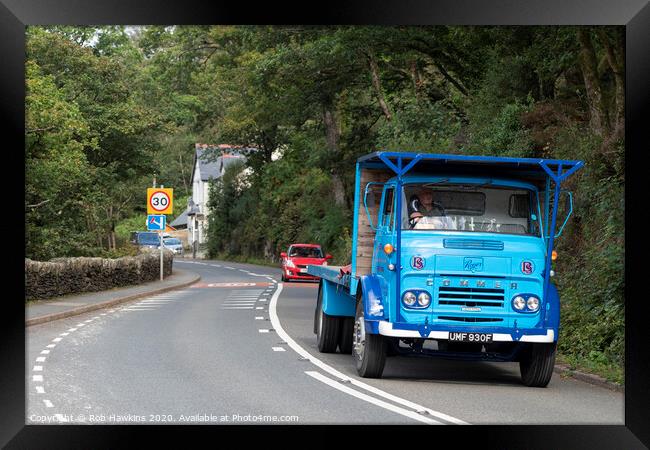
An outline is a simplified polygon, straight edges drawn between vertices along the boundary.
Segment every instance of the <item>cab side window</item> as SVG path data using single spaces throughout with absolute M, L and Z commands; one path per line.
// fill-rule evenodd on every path
M 390 188 L 386 189 L 384 196 L 382 215 L 382 225 L 391 229 L 393 228 L 394 201 L 394 188 Z

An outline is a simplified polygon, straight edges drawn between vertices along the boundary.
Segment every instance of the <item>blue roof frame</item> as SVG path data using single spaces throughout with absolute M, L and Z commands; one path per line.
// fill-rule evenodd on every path
M 585 162 L 577 160 L 565 160 L 485 156 L 471 155 L 443 154 L 402 152 L 375 152 L 358 158 L 357 162 L 362 163 L 380 162 L 384 164 L 394 171 L 397 175 L 401 176 L 412 170 L 419 161 L 429 161 L 449 166 L 459 167 L 472 165 L 486 168 L 492 165 L 503 168 L 525 171 L 544 177 L 549 176 L 559 184 L 583 166 Z M 569 169 L 562 172 L 562 168 Z

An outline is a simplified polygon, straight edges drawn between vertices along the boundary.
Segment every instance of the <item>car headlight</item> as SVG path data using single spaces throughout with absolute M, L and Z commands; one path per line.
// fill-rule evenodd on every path
M 429 305 L 431 299 L 429 294 L 426 292 L 422 292 L 418 295 L 417 300 L 419 305 L 423 307 L 425 307 Z
M 294 268 L 296 267 L 294 263 L 290 260 L 288 260 L 286 264 L 288 268 L 289 267 Z
M 513 305 L 515 309 L 520 311 L 524 309 L 526 305 L 526 302 L 524 298 L 520 296 L 518 296 L 513 299 Z
M 324 266 L 328 266 L 328 262 L 326 261 L 325 261 L 321 264 Z
M 406 306 L 412 306 L 414 305 L 416 301 L 416 297 L 414 293 L 409 291 L 405 293 L 403 297 L 403 301 Z
M 529 297 L 527 301 L 527 305 L 528 309 L 532 311 L 536 311 L 539 307 L 539 299 L 536 297 L 533 296 Z

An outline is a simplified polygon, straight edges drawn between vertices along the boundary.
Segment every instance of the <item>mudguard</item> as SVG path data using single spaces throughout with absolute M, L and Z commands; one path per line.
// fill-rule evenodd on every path
M 321 283 L 319 289 L 321 289 L 323 294 L 323 300 L 322 307 L 325 314 L 332 316 L 354 317 L 356 307 L 355 298 L 350 296 L 346 288 L 340 285 L 324 279 L 321 279 Z
M 364 314 L 366 321 L 375 321 L 387 319 L 388 315 L 385 305 L 383 303 L 383 297 L 380 282 L 380 278 L 372 274 L 371 275 L 361 276 L 360 281 L 362 290 L 364 310 Z

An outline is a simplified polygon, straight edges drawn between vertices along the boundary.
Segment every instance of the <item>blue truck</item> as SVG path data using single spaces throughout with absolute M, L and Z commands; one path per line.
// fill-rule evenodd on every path
M 555 238 L 560 236 L 573 210 L 573 195 L 561 188 L 562 182 L 583 166 L 583 161 L 395 152 L 377 152 L 358 158 L 356 172 L 351 264 L 347 266 L 308 266 L 307 272 L 320 278 L 314 323 L 319 352 L 352 353 L 360 377 L 381 378 L 387 355 L 432 356 L 457 359 L 519 362 L 522 382 L 528 386 L 545 387 L 551 379 L 559 334 L 560 300 L 557 289 L 552 282 Z

